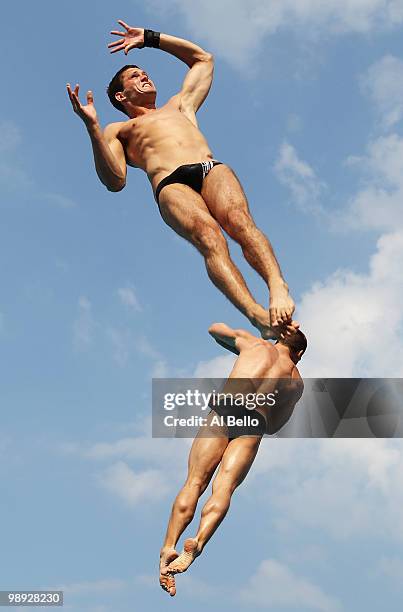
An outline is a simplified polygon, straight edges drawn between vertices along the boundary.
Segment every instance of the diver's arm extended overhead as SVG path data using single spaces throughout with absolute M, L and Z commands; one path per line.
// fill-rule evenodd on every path
M 182 106 L 191 108 L 195 113 L 202 104 L 208 95 L 213 80 L 214 62 L 213 55 L 191 41 L 163 33 L 159 33 L 158 48 L 176 57 L 185 63 L 189 68 L 184 80 L 181 90 L 178 95 L 181 101 Z M 118 19 L 119 24 L 124 27 L 126 31 L 112 31 L 111 34 L 122 37 L 108 44 L 112 53 L 123 50 L 126 54 L 132 49 L 143 49 L 145 39 L 144 28 L 133 27 Z

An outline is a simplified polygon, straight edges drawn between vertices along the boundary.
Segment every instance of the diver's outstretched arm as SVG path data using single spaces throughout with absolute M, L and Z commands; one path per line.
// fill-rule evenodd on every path
M 239 343 L 241 340 L 256 341 L 256 337 L 245 330 L 241 329 L 233 329 L 224 323 L 215 323 L 210 326 L 208 331 L 218 344 L 229 350 L 237 355 L 239 355 L 241 347 Z M 240 343 L 244 345 L 246 343 Z
M 173 55 L 185 63 L 190 67 L 196 62 L 212 58 L 210 54 L 193 42 L 170 35 L 164 33 L 160 33 L 159 48 Z M 118 20 L 118 23 L 125 28 L 125 31 L 112 30 L 111 34 L 122 37 L 108 44 L 112 54 L 123 49 L 126 55 L 131 49 L 144 47 L 144 28 L 130 26 L 122 20 Z
M 87 104 L 83 105 L 79 99 L 79 87 L 78 83 L 73 91 L 69 83 L 67 85 L 67 91 L 74 111 L 83 121 L 90 137 L 93 151 L 95 167 L 99 178 L 109 191 L 119 191 L 126 185 L 126 171 L 127 167 L 123 147 L 117 137 L 117 133 L 119 124 L 110 124 L 103 133 L 98 121 L 92 91 L 87 91 Z

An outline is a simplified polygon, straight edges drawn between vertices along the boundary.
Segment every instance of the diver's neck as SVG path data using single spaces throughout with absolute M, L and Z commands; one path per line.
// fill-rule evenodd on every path
M 298 360 L 293 352 L 289 348 L 289 347 L 285 345 L 280 342 L 279 341 L 276 345 L 276 349 L 280 354 L 282 356 L 288 357 L 294 364 L 298 364 Z
M 154 102 L 150 102 L 150 103 L 143 106 L 132 106 L 128 109 L 129 117 L 132 118 L 138 118 L 146 115 L 157 110 Z

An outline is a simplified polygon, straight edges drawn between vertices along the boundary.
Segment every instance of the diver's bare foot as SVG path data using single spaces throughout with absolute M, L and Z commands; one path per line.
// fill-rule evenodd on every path
M 267 340 L 272 339 L 277 339 L 280 335 L 280 331 L 278 330 L 278 326 L 274 326 L 274 329 L 270 324 L 270 317 L 268 311 L 262 307 L 258 306 L 253 314 L 249 318 L 252 325 L 258 329 L 260 333 L 262 338 Z
M 295 309 L 295 304 L 290 295 L 289 294 L 288 285 L 281 281 L 280 283 L 272 284 L 270 288 L 270 301 L 269 306 L 270 320 L 271 326 L 286 324 L 290 324 L 292 320 L 292 315 Z
M 163 575 L 160 574 L 160 586 L 172 597 L 176 595 L 176 589 L 175 578 L 173 574 L 169 574 Z
M 174 575 L 168 571 L 168 565 L 172 562 L 179 556 L 177 552 L 173 547 L 168 549 L 162 549 L 160 555 L 160 577 L 159 575 L 160 586 L 173 597 L 176 593 L 176 587 Z
M 185 572 L 188 568 L 193 562 L 201 553 L 201 549 L 198 544 L 197 540 L 192 538 L 185 539 L 183 552 L 177 557 L 177 559 L 170 563 L 167 570 L 173 574 Z

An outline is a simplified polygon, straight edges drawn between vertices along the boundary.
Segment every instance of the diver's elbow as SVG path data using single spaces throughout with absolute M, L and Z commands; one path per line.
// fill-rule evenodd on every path
M 123 190 L 123 189 L 126 185 L 126 181 L 124 181 L 116 184 L 110 185 L 112 184 L 106 185 L 107 190 L 111 192 L 119 192 Z

